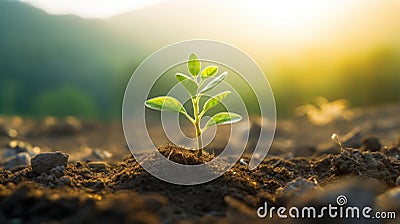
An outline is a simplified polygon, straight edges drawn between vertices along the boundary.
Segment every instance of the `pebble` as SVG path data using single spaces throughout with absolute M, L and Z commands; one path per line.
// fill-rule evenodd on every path
M 279 188 L 277 191 L 278 194 L 280 194 L 286 198 L 303 194 L 308 191 L 312 189 L 316 189 L 319 187 L 318 186 L 315 182 L 308 180 L 304 178 L 297 178 L 285 184 L 286 185 L 282 188 Z
M 17 140 L 13 140 L 8 143 L 5 151 L 3 154 L 3 158 L 6 158 L 16 156 L 18 153 L 25 152 L 27 153 L 32 157 L 40 153 L 41 151 L 41 149 L 37 146 L 34 147 L 29 143 L 22 141 Z
M 25 152 L 22 152 L 4 162 L 4 168 L 10 170 L 14 170 L 16 169 L 29 167 L 31 164 L 31 159 L 29 154 Z
M 106 150 L 101 150 L 96 148 L 96 149 L 93 150 L 93 155 L 94 155 L 100 159 L 104 159 L 102 160 L 110 158 L 114 155 L 112 153 Z
M 88 162 L 87 165 L 89 168 L 93 170 L 98 172 L 101 171 L 106 171 L 108 167 L 108 164 L 104 162 Z
M 96 189 L 103 189 L 107 186 L 106 185 L 102 180 L 101 182 L 100 180 L 96 182 L 93 187 Z
M 51 170 L 56 167 L 61 166 L 66 166 L 68 161 L 69 155 L 65 153 L 58 151 L 56 152 L 49 152 L 41 153 L 37 155 L 31 159 L 32 171 L 38 173 L 50 173 Z

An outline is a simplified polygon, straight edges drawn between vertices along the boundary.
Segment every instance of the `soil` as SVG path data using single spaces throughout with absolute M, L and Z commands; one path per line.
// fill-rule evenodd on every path
M 329 133 L 341 131 L 345 133 L 356 127 L 370 122 L 371 109 L 367 111 L 359 124 L 331 127 L 316 127 L 304 120 L 288 120 L 278 124 L 276 140 L 268 156 L 259 167 L 252 171 L 246 166 L 252 154 L 244 154 L 241 160 L 219 178 L 203 184 L 191 186 L 180 186 L 161 181 L 146 172 L 127 151 L 119 126 L 114 123 L 101 123 L 85 121 L 74 121 L 75 126 L 63 124 L 54 129 L 48 128 L 37 128 L 42 121 L 15 117 L 1 117 L 0 125 L 17 130 L 18 136 L 0 136 L 1 150 L 5 152 L 13 139 L 19 139 L 39 147 L 43 151 L 62 151 L 71 155 L 67 167 L 57 166 L 47 173 L 35 173 L 29 165 L 10 169 L 0 168 L 0 223 L 268 223 L 310 223 L 319 222 L 334 223 L 338 221 L 356 223 L 396 223 L 397 219 L 377 220 L 335 220 L 328 217 L 316 220 L 296 219 L 279 219 L 276 215 L 262 219 L 257 216 L 257 209 L 266 203 L 271 206 L 313 205 L 317 206 L 335 204 L 338 195 L 346 195 L 349 205 L 372 206 L 375 211 L 395 211 L 398 217 L 400 210 L 400 150 L 399 143 L 395 141 L 389 142 L 392 134 L 400 132 L 400 125 L 391 125 L 387 136 L 381 137 L 385 131 L 382 127 L 377 133 L 364 130 L 360 137 L 350 136 L 350 140 L 356 138 L 355 147 L 340 147 L 331 142 L 328 135 L 322 140 L 317 132 L 313 141 L 313 133 L 320 129 L 330 129 Z M 212 160 L 214 156 L 211 149 L 206 150 L 200 158 L 197 152 L 166 143 L 158 148 L 161 154 L 175 162 L 188 165 L 199 164 Z M 308 132 L 308 138 L 303 138 L 304 133 L 288 136 L 290 132 L 282 127 L 289 126 L 297 128 L 301 123 L 303 132 Z M 389 106 L 393 113 L 392 120 L 396 122 L 399 105 Z M 298 143 L 284 145 L 289 140 Z M 377 107 L 376 114 L 381 113 L 382 109 Z M 105 131 L 108 138 L 101 137 Z M 300 144 L 301 139 L 307 142 Z

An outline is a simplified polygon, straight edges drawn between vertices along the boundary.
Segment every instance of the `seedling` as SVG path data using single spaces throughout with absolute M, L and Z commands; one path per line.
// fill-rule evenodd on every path
M 192 53 L 189 57 L 187 64 L 187 67 L 190 75 L 186 75 L 178 72 L 175 77 L 185 88 L 190 96 L 193 108 L 193 116 L 190 116 L 183 105 L 175 98 L 168 96 L 161 96 L 149 99 L 145 102 L 145 106 L 152 109 L 160 111 L 171 111 L 179 113 L 183 115 L 194 125 L 197 142 L 198 155 L 201 156 L 203 147 L 202 144 L 202 134 L 211 126 L 216 125 L 231 124 L 239 121 L 243 118 L 239 114 L 228 112 L 220 112 L 212 116 L 202 128 L 200 122 L 201 119 L 207 111 L 221 103 L 221 101 L 231 93 L 230 91 L 223 91 L 211 97 L 204 103 L 201 112 L 200 109 L 200 100 L 204 95 L 207 92 L 216 87 L 227 77 L 228 73 L 227 70 L 217 76 L 218 66 L 208 66 L 201 70 L 201 63 L 196 54 Z

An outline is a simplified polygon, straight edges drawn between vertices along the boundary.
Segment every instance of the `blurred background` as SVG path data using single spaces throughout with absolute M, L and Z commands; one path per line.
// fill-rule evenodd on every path
M 276 98 L 278 117 L 291 117 L 298 106 L 314 102 L 315 97 L 321 96 L 331 101 L 344 98 L 349 101 L 354 108 L 398 102 L 400 97 L 400 1 L 337 0 L 321 1 L 302 0 L 258 1 L 225 1 L 163 0 L 141 1 L 116 0 L 112 1 L 68 0 L 0 0 L 0 114 L 39 117 L 46 115 L 62 116 L 71 115 L 81 118 L 107 120 L 120 118 L 123 94 L 127 83 L 136 66 L 149 55 L 160 48 L 173 43 L 189 39 L 213 39 L 225 42 L 242 49 L 259 64 L 269 80 Z

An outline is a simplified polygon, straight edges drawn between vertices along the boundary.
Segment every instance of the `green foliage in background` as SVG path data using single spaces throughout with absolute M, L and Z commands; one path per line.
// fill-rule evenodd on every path
M 66 86 L 45 92 L 39 95 L 33 102 L 33 107 L 35 115 L 41 116 L 46 115 L 58 116 L 61 117 L 71 115 L 79 117 L 92 118 L 98 118 L 99 109 L 95 103 L 94 104 L 95 100 L 89 95 L 81 90 L 74 88 Z
M 54 16 L 20 2 L 0 0 L 0 114 L 17 114 L 27 116 L 48 114 L 52 113 L 85 116 L 93 116 L 100 119 L 120 119 L 123 94 L 127 83 L 136 66 L 147 56 L 166 43 L 171 43 L 173 36 L 154 38 L 154 44 L 147 46 L 149 32 L 148 27 L 133 19 L 88 20 L 73 16 Z M 345 58 L 324 54 L 313 56 L 306 53 L 286 63 L 284 58 L 277 60 L 283 64 L 259 60 L 257 62 L 268 76 L 276 100 L 278 116 L 290 116 L 298 105 L 312 102 L 315 96 L 322 96 L 331 100 L 342 98 L 348 99 L 353 106 L 366 106 L 400 101 L 400 44 L 387 41 L 379 45 L 375 45 L 353 57 Z M 60 113 L 50 106 L 46 106 L 44 102 L 55 102 L 55 99 L 47 99 L 50 92 L 57 93 L 60 103 L 64 99 L 83 97 L 83 100 L 73 100 L 78 105 L 70 105 Z M 257 103 L 246 101 L 251 117 Z M 73 91 L 56 91 L 66 86 L 75 90 Z M 342 60 L 343 63 L 329 65 L 332 60 Z M 197 67 L 191 67 L 191 71 L 196 72 Z M 212 74 L 214 70 L 210 70 L 205 75 Z M 164 30 L 157 30 L 160 34 Z M 116 27 L 120 28 L 118 33 Z

